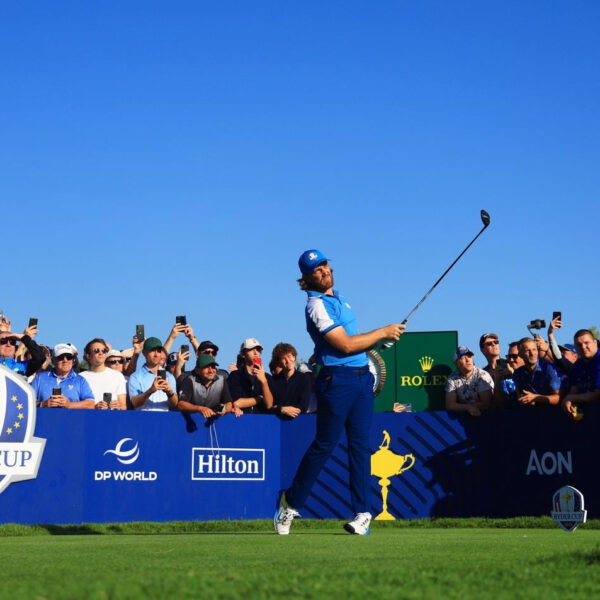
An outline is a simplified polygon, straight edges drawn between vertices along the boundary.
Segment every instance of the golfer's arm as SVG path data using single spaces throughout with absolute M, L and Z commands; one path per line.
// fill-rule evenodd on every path
M 344 354 L 351 354 L 363 351 L 369 349 L 381 340 L 386 338 L 385 328 L 379 328 L 367 333 L 350 336 L 347 334 L 342 326 L 338 326 L 324 334 L 324 339 L 337 350 Z

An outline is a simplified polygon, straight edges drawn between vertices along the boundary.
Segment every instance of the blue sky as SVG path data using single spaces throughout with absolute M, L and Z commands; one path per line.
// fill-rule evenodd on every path
M 136 323 L 145 323 L 147 334 L 166 338 L 176 314 L 186 314 L 200 339 L 211 339 L 221 346 L 221 363 L 232 361 L 243 338 L 258 337 L 268 353 L 279 340 L 293 343 L 305 358 L 312 352 L 303 317 L 304 295 L 296 288 L 297 258 L 304 249 L 318 247 L 333 259 L 337 287 L 353 302 L 362 331 L 402 319 L 481 227 L 479 209 L 486 208 L 493 219 L 489 228 L 408 323 L 411 331 L 458 330 L 460 342 L 475 347 L 481 332 L 497 331 L 503 344 L 526 334 L 525 324 L 561 309 L 565 327 L 558 340 L 566 341 L 577 328 L 600 324 L 595 299 L 599 296 L 597 239 L 600 148 L 599 3 L 590 1 L 277 2 L 11 2 L 0 5 L 0 49 L 4 58 L 0 85 L 0 187 L 4 236 L 3 291 L 0 305 L 20 331 L 30 315 L 40 318 L 40 340 L 51 345 L 68 340 L 79 346 L 99 335 L 118 347 L 128 346 Z

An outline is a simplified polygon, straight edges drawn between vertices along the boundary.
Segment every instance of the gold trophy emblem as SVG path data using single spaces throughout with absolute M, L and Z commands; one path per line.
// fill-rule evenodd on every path
M 382 489 L 382 512 L 374 518 L 377 520 L 396 520 L 394 516 L 387 511 L 387 504 L 388 488 L 391 482 L 389 478 L 393 476 L 398 475 L 411 468 L 414 464 L 415 460 L 413 454 L 402 455 L 398 455 L 389 450 L 390 438 L 388 432 L 383 430 L 383 441 L 378 450 L 371 457 L 371 474 L 380 478 L 378 482 Z

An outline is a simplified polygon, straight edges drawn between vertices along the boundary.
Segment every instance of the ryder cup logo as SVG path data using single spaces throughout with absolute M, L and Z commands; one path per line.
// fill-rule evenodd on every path
M 43 453 L 46 440 L 34 437 L 36 414 L 35 397 L 33 388 L 20 376 L 0 364 L 0 494 L 10 483 L 36 478 L 39 466 Z
M 584 508 L 584 501 L 583 494 L 572 486 L 564 486 L 554 493 L 552 502 L 553 508 L 551 513 L 552 519 L 568 532 L 574 531 L 580 523 L 586 523 L 587 512 Z

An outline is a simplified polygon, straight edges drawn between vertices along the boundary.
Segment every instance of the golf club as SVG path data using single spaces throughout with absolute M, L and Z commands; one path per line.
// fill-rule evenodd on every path
M 402 324 L 406 324 L 409 319 L 418 309 L 430 294 L 444 278 L 454 266 L 484 231 L 489 226 L 491 221 L 489 213 L 482 209 L 480 213 L 481 220 L 483 224 L 483 227 L 452 263 L 444 272 L 416 305 L 402 322 Z M 394 342 L 385 342 L 382 346 L 383 348 L 387 348 L 393 345 Z

